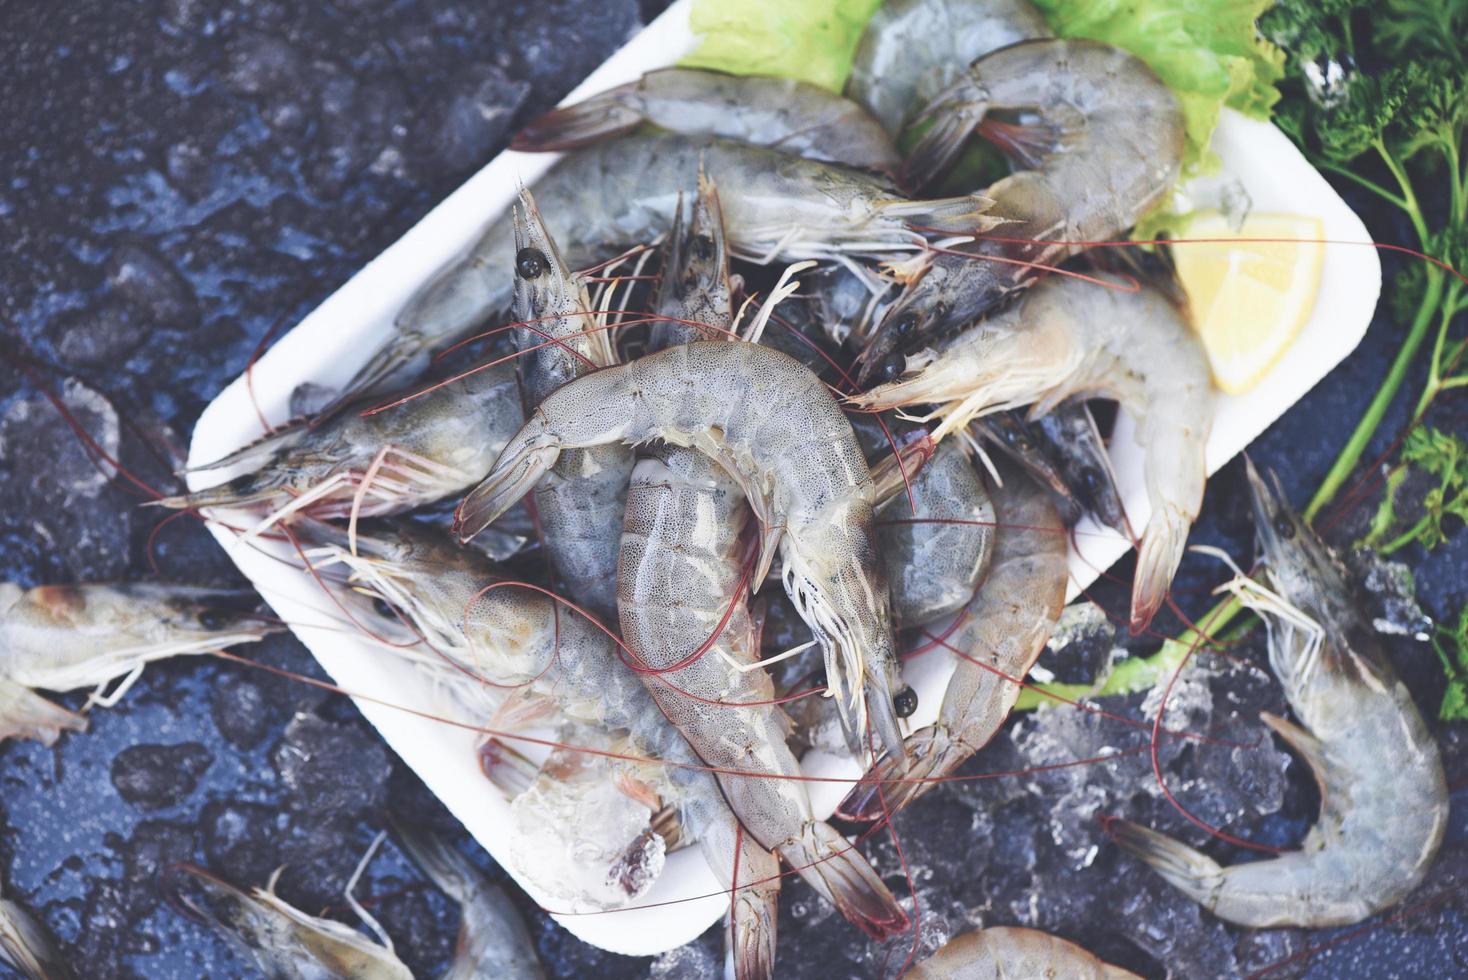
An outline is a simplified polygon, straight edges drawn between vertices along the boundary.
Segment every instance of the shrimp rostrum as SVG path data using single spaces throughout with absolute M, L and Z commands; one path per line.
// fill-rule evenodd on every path
M 1269 628 L 1269 661 L 1300 724 L 1265 713 L 1261 719 L 1308 763 L 1321 792 L 1320 815 L 1299 849 L 1270 859 L 1225 867 L 1175 839 L 1124 820 L 1110 828 L 1115 841 L 1209 911 L 1227 921 L 1251 928 L 1340 926 L 1356 923 L 1399 902 L 1423 880 L 1444 837 L 1450 804 L 1438 748 L 1406 686 L 1398 679 L 1370 623 L 1364 618 L 1341 561 L 1289 507 L 1276 480 L 1273 487 L 1249 464 L 1256 534 L 1263 557 L 1267 586 L 1241 576 L 1228 586 L 1246 605 L 1261 613 Z
M 521 497 L 566 450 L 615 442 L 638 444 L 656 439 L 700 450 L 714 459 L 739 482 L 760 523 L 760 556 L 753 581 L 762 581 L 779 547 L 785 589 L 817 638 L 825 655 L 828 681 L 852 751 L 864 756 L 870 729 L 895 756 L 903 753 L 898 717 L 916 709 L 915 698 L 902 689 L 894 651 L 889 592 L 871 537 L 874 483 L 850 425 L 820 379 L 789 355 L 750 343 L 702 342 L 676 347 L 578 379 L 548 396 L 505 450 L 488 477 L 460 506 L 464 534 L 490 523 Z
M 943 346 L 937 357 L 910 377 L 850 398 L 857 405 L 879 409 L 934 403 L 938 406 L 926 418 L 940 418 L 933 437 L 940 439 L 980 415 L 1031 404 L 1037 416 L 1075 395 L 1115 398 L 1136 421 L 1135 438 L 1144 451 L 1145 476 L 1152 512 L 1141 538 L 1133 587 L 1131 626 L 1134 632 L 1144 629 L 1162 603 L 1185 548 L 1187 534 L 1200 509 L 1206 477 L 1205 449 L 1212 426 L 1216 395 L 1206 354 L 1183 314 L 1160 290 L 1104 276 L 1101 284 L 1054 276 L 1001 312 L 992 315 Z

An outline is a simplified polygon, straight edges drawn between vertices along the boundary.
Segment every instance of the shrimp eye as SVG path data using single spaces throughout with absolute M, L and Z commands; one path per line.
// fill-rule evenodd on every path
M 544 254 L 535 248 L 527 247 L 519 250 L 515 260 L 517 272 L 522 279 L 532 280 L 540 277 L 548 267 L 549 263 Z
M 393 606 L 380 597 L 374 597 L 373 602 L 373 610 L 379 616 L 385 619 L 389 619 L 396 618 L 396 612 Z
M 1293 523 L 1286 514 L 1280 514 L 1274 519 L 1273 523 L 1274 531 L 1282 538 L 1288 540 L 1293 539 L 1296 533 L 1296 529 Z
M 227 622 L 227 618 L 223 613 L 213 610 L 205 610 L 200 613 L 197 618 L 199 625 L 207 630 L 218 630 L 223 628 Z
M 874 373 L 874 380 L 879 384 L 891 382 L 900 377 L 903 372 L 905 364 L 905 358 L 899 355 L 883 361 Z
M 910 313 L 897 320 L 893 327 L 894 334 L 899 338 L 906 338 L 917 327 L 918 321 L 918 315 Z
M 1102 480 L 1099 471 L 1093 467 L 1087 467 L 1082 470 L 1080 475 L 1083 487 L 1089 493 L 1094 495 L 1098 493 L 1102 485 Z
M 698 236 L 693 239 L 692 246 L 692 251 L 696 259 L 704 262 L 708 261 L 713 257 L 714 251 L 713 243 L 711 239 L 705 236 Z
M 918 706 L 918 696 L 911 686 L 906 685 L 893 696 L 893 707 L 897 717 L 907 718 L 915 712 Z

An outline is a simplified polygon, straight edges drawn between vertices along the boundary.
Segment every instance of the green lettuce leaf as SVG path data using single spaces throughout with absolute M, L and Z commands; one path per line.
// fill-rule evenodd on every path
M 739 74 L 768 74 L 806 81 L 840 92 L 849 73 L 854 52 L 867 22 L 880 4 L 880 0 L 695 0 L 690 17 L 693 31 L 702 38 L 696 50 L 681 63 Z

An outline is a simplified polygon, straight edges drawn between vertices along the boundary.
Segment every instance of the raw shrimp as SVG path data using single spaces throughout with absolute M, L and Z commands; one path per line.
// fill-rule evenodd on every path
M 94 697 L 93 702 L 107 706 L 116 702 L 138 677 L 148 662 L 176 655 L 204 653 L 259 639 L 284 628 L 261 621 L 254 609 L 258 599 L 253 592 L 155 583 L 96 584 L 39 586 L 17 595 L 8 607 L 0 610 L 0 703 L 8 713 L 0 718 L 0 732 L 53 740 L 60 728 L 81 729 L 85 722 L 51 705 L 59 716 L 46 711 L 32 693 L 5 695 L 6 681 L 22 687 L 62 691 L 101 686 L 118 677 L 127 677 L 108 697 Z M 17 718 L 8 714 L 12 708 L 21 712 Z
M 649 72 L 634 82 L 624 84 L 570 106 L 558 108 L 533 121 L 512 140 L 511 149 L 534 152 L 576 149 L 627 134 L 645 123 L 688 136 L 716 136 L 818 160 L 894 175 L 901 161 L 886 131 L 862 106 L 819 86 L 786 78 L 730 74 L 702 69 L 670 68 Z
M 1063 607 L 1068 580 L 1067 539 L 1058 515 L 1045 492 L 1012 468 L 1000 470 L 1005 484 L 991 493 L 997 536 L 988 574 L 944 644 L 969 659 L 960 658 L 946 690 L 937 721 L 907 737 L 909 766 L 906 773 L 883 758 L 874 771 L 877 780 L 910 779 L 882 784 L 887 807 L 893 810 L 914 800 L 984 747 L 1000 728 L 1019 696 L 1019 683 L 1045 648 Z M 876 782 L 859 785 L 844 804 L 841 812 L 855 816 L 877 817 Z
M 945 225 L 969 234 L 992 226 L 977 213 L 986 203 L 970 196 L 922 202 L 905 201 L 887 180 L 860 171 L 725 140 L 652 132 L 601 143 L 569 155 L 534 184 L 551 232 L 573 265 L 609 257 L 622 245 L 652 241 L 671 227 L 680 194 L 693 195 L 700 166 L 720 187 L 731 253 L 760 263 L 809 259 L 894 258 L 923 248 L 924 237 L 911 226 Z M 510 222 L 496 214 L 473 246 L 421 288 L 398 315 L 392 336 L 355 375 L 340 397 L 348 399 L 411 381 L 426 368 L 433 351 L 465 337 L 511 304 L 513 289 L 515 248 Z
M 685 224 L 682 207 L 677 209 L 673 226 L 666 240 L 660 281 L 654 303 L 654 314 L 666 318 L 653 324 L 649 343 L 650 351 L 701 339 L 714 340 L 728 339 L 732 320 L 733 284 L 730 277 L 728 249 L 723 217 L 716 186 L 701 173 L 690 220 Z
M 85 731 L 88 725 L 85 716 L 67 710 L 39 696 L 30 689 L 0 677 L 0 742 L 10 738 L 30 738 L 48 746 L 54 744 L 63 731 Z
M 460 924 L 453 962 L 440 980 L 539 980 L 544 976 L 532 940 L 516 907 L 503 890 L 445 840 L 419 828 L 399 825 L 396 829 L 396 839 L 432 882 L 460 906 Z
M 528 190 L 522 189 L 513 221 L 516 247 L 514 308 L 517 321 L 528 325 L 515 331 L 525 408 L 532 412 L 549 393 L 569 381 L 615 362 L 609 333 L 594 322 L 585 280 L 566 265 Z M 627 483 L 636 457 L 630 448 L 620 445 L 606 445 L 564 453 L 535 488 L 534 499 L 549 562 L 574 601 L 610 623 L 616 619 L 616 575 L 620 520 L 625 504 Z M 501 441 L 493 451 L 504 449 Z
M 1052 265 L 1085 247 L 1081 243 L 1114 239 L 1170 193 L 1180 174 L 1183 140 L 1182 117 L 1177 99 L 1146 65 L 1125 51 L 1089 40 L 1036 40 L 1010 46 L 978 60 L 964 77 L 931 103 L 920 118 L 935 123 L 909 158 L 910 178 L 919 187 L 956 153 L 974 127 L 1007 152 L 1020 169 L 983 192 L 993 203 L 984 216 L 1001 222 L 1000 238 L 983 238 L 936 256 L 888 310 L 864 356 L 858 381 L 890 381 L 902 373 L 904 356 L 965 327 L 1010 294 L 1031 284 L 1040 273 L 1033 263 Z M 1000 121 L 992 113 L 1013 114 L 1017 121 Z
M 988 318 L 947 344 L 935 361 L 914 376 L 850 398 L 857 405 L 878 408 L 941 402 L 931 417 L 943 417 L 933 436 L 939 439 L 981 414 L 1037 402 L 1034 414 L 1042 414 L 1069 397 L 1097 395 L 1117 399 L 1136 421 L 1136 439 L 1145 452 L 1145 473 L 1152 514 L 1142 535 L 1133 587 L 1131 629 L 1143 630 L 1161 603 L 1185 548 L 1188 531 L 1200 508 L 1206 475 L 1204 450 L 1211 430 L 1216 397 L 1207 356 L 1181 311 L 1156 289 L 1104 288 L 1081 280 L 1053 277 L 1037 287 L 1016 304 Z M 1105 277 L 1105 281 L 1120 287 L 1123 280 Z
M 634 472 L 624 524 L 618 590 L 623 635 L 644 666 L 664 672 L 643 677 L 657 703 L 704 762 L 720 771 L 717 777 L 731 808 L 755 840 L 775 851 L 849 919 L 874 932 L 903 928 L 907 920 L 893 897 L 860 853 L 826 823 L 815 821 L 796 759 L 785 744 L 788 721 L 775 704 L 771 677 L 758 666 L 759 649 L 746 605 L 748 589 L 742 539 L 749 512 L 737 482 L 707 457 L 691 449 L 668 446 L 640 460 Z
M 877 542 L 891 587 L 893 619 L 899 628 L 917 627 L 957 611 L 968 603 L 988 567 L 995 537 L 995 514 L 988 495 L 965 447 L 953 440 L 939 445 L 929 460 L 893 494 L 888 504 L 878 510 Z
M 1048 446 L 1042 446 L 1040 433 L 1025 416 L 1024 409 L 995 412 L 973 420 L 968 425 L 969 432 L 990 446 L 998 448 L 1033 480 L 1045 488 L 1050 495 L 1066 526 L 1074 526 L 1084 516 L 1085 506 L 1061 472 L 1061 467 Z
M 760 559 L 752 581 L 762 582 L 779 543 L 786 589 L 819 640 L 826 658 L 828 685 L 838 703 L 850 748 L 861 757 L 872 729 L 895 756 L 902 752 L 898 719 L 915 709 L 915 694 L 901 687 L 893 644 L 889 592 L 871 536 L 874 483 L 850 425 L 821 381 L 793 358 L 772 349 L 749 343 L 702 342 L 675 347 L 577 380 L 550 395 L 505 450 L 489 477 L 460 506 L 460 520 L 470 534 L 500 515 L 567 450 L 615 442 L 634 444 L 656 439 L 697 448 L 714 458 L 739 482 L 761 523 Z
M 554 706 L 569 720 L 627 735 L 627 752 L 666 763 L 666 778 L 682 834 L 695 842 L 724 886 L 735 890 L 733 931 L 736 938 L 736 962 L 740 977 L 767 977 L 772 966 L 779 881 L 777 860 L 740 830 L 712 775 L 661 712 L 636 673 L 621 662 L 613 639 L 593 622 L 570 611 L 550 597 L 520 586 L 494 587 L 495 573 L 476 555 L 455 547 L 426 528 L 401 522 L 388 528 L 367 528 L 357 538 L 357 551 L 338 554 L 370 587 L 409 618 L 438 651 L 489 684 L 515 687 Z M 599 820 L 603 815 L 591 808 L 578 819 Z
M 264 438 L 198 470 L 247 465 L 249 471 L 214 487 L 157 501 L 158 505 L 170 508 L 241 506 L 259 503 L 292 511 L 307 506 L 319 517 L 344 517 L 356 510 L 361 517 L 403 512 L 461 492 L 481 479 L 509 436 L 524 422 L 512 368 L 506 365 L 472 375 L 375 414 L 365 416 L 359 411 L 373 406 L 373 401 L 361 402 L 315 426 L 300 423 Z
M 69 980 L 73 974 L 57 951 L 53 940 L 43 925 L 22 907 L 10 900 L 0 897 L 0 965 L 6 965 L 17 971 L 28 980 Z
M 1051 36 L 1046 20 L 1028 0 L 885 0 L 868 22 L 856 51 L 845 91 L 848 97 L 867 107 L 894 138 L 901 134 L 910 117 L 960 78 L 974 59 L 1017 42 Z
M 1043 978 L 1065 978 L 1069 980 L 1140 980 L 1135 973 L 1106 963 L 1078 945 L 1037 930 L 1019 927 L 992 927 L 960 936 L 950 941 L 931 957 L 917 964 L 905 976 L 911 980 L 1039 980 Z
M 175 873 L 187 875 L 197 897 L 179 893 L 179 900 L 193 912 L 217 928 L 271 980 L 412 980 L 412 974 L 390 949 L 372 942 L 351 927 L 333 920 L 311 916 L 287 904 L 274 894 L 273 883 L 265 889 L 253 888 L 248 894 L 197 868 L 183 864 Z
M 1247 605 L 1262 613 L 1269 627 L 1269 661 L 1301 726 L 1265 712 L 1261 719 L 1305 760 L 1315 777 L 1321 796 L 1320 815 L 1299 850 L 1275 858 L 1226 867 L 1172 838 L 1123 820 L 1110 828 L 1117 843 L 1219 918 L 1250 928 L 1296 927 L 1315 928 L 1353 924 L 1398 903 L 1421 882 L 1442 842 L 1450 811 L 1439 750 L 1407 688 L 1400 682 L 1356 599 L 1341 561 L 1289 507 L 1276 480 L 1273 489 L 1248 462 L 1256 532 L 1266 571 L 1267 587 L 1239 576 L 1229 587 Z

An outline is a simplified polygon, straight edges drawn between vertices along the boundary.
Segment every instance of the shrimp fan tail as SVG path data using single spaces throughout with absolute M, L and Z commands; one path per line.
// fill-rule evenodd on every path
M 842 915 L 874 939 L 881 940 L 899 934 L 908 928 L 909 920 L 894 896 L 857 848 L 827 824 L 813 821 L 806 824 L 799 837 L 787 842 L 779 848 L 781 855 L 803 879 L 840 911 Z

